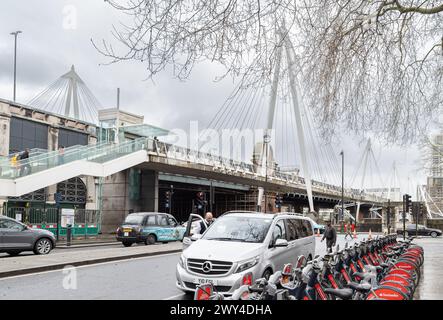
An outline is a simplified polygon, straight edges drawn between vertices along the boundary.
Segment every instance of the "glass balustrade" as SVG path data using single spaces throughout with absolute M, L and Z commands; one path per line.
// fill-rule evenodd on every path
M 146 148 L 146 137 L 137 139 L 117 144 L 102 143 L 94 145 L 76 146 L 65 148 L 63 154 L 58 150 L 48 152 L 14 162 L 4 160 L 0 162 L 0 179 L 14 179 L 46 170 L 76 161 L 80 160 L 103 163 Z

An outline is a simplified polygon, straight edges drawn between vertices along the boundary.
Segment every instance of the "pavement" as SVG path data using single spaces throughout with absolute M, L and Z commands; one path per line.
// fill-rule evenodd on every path
M 421 245 L 424 249 L 425 260 L 421 270 L 421 280 L 414 294 L 414 300 L 443 300 L 443 238 L 441 237 L 435 238 L 423 237 L 414 240 L 414 243 Z

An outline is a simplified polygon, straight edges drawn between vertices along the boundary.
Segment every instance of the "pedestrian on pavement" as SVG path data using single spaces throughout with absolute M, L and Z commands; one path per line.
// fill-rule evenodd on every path
M 351 237 L 351 241 L 353 237 L 352 234 L 352 227 L 349 221 L 345 227 L 345 233 L 346 231 L 345 237 L 345 241 L 349 235 L 350 239 Z
M 332 253 L 332 247 L 334 247 L 336 243 L 337 234 L 335 229 L 331 224 L 331 222 L 328 222 L 323 237 L 321 241 L 322 243 L 326 238 L 326 243 L 327 251 L 328 253 Z
M 351 230 L 353 234 L 354 234 L 356 227 L 355 228 L 355 223 L 353 222 L 351 226 Z
M 208 227 L 212 224 L 214 220 L 213 218 L 213 214 L 211 212 L 207 212 L 205 215 L 205 218 L 206 226 L 205 223 L 202 221 L 201 220 L 199 233 L 202 234 L 205 232 Z

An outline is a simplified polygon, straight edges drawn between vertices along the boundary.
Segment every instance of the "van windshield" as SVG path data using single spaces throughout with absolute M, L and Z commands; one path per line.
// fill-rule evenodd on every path
M 141 215 L 128 215 L 125 220 L 124 224 L 133 225 L 138 225 L 142 224 L 143 218 L 143 216 Z
M 202 238 L 207 240 L 230 241 L 241 242 L 262 243 L 267 235 L 272 219 L 267 219 L 250 217 L 246 217 L 224 216 L 223 218 L 217 219 L 207 231 Z

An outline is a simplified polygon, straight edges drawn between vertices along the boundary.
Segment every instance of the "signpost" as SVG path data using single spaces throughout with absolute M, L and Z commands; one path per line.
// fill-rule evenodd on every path
M 69 226 L 67 225 L 73 226 L 75 222 L 75 210 L 73 209 L 68 209 L 65 208 L 61 209 L 61 226 L 62 228 L 66 228 Z
M 59 239 L 60 229 L 59 231 L 60 225 L 60 209 L 61 205 L 62 195 L 60 192 L 56 192 L 55 194 L 54 192 L 54 199 L 56 203 L 57 213 L 57 222 L 56 237 L 57 242 Z
M 73 225 L 74 227 L 75 219 L 75 209 L 68 209 L 64 208 L 62 209 L 61 210 L 61 226 L 66 229 L 66 236 L 67 246 L 71 246 L 72 230 Z

